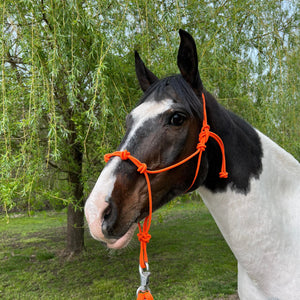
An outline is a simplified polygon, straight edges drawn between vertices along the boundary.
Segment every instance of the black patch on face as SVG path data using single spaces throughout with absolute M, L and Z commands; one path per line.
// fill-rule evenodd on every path
M 202 160 L 206 160 L 205 164 L 209 168 L 204 183 L 200 168 L 199 177 L 203 180 L 197 180 L 192 189 L 193 190 L 202 184 L 210 190 L 214 192 L 224 191 L 229 187 L 238 192 L 245 194 L 249 191 L 251 177 L 258 178 L 262 170 L 262 164 L 261 160 L 263 155 L 260 139 L 254 128 L 245 121 L 219 104 L 212 95 L 205 91 L 206 106 L 208 122 L 212 132 L 218 134 L 223 141 L 225 148 L 227 172 L 229 173 L 228 179 L 220 179 L 219 176 L 222 160 L 221 152 L 218 144 L 211 137 L 208 141 L 206 150 L 203 154 Z M 145 93 L 139 104 L 150 100 L 161 101 L 167 98 L 173 99 L 175 103 L 181 104 L 191 117 L 196 118 L 197 122 L 202 125 L 203 119 L 203 112 L 202 99 L 198 98 L 191 88 L 180 75 L 176 75 L 161 80 L 152 85 Z M 160 139 L 160 144 L 166 143 L 165 142 L 157 129 L 161 124 L 161 115 L 153 119 L 149 120 L 136 132 L 135 137 L 129 142 L 128 149 L 133 155 L 136 153 L 144 159 L 148 161 L 146 153 L 141 153 L 144 141 L 157 131 L 156 139 Z M 169 159 L 165 159 L 165 163 L 169 165 L 173 164 L 180 153 L 180 148 L 185 141 L 177 144 L 178 149 L 174 149 L 174 155 L 168 155 Z M 131 117 L 129 116 L 127 122 L 127 132 L 120 146 L 121 147 L 126 140 L 132 125 Z M 154 146 L 153 151 L 157 151 Z M 181 138 L 178 134 L 177 138 Z
M 168 111 L 148 120 L 140 127 L 136 131 L 128 142 L 127 138 L 130 133 L 130 128 L 127 132 L 120 146 L 121 149 L 126 141 L 126 148 L 131 154 L 142 162 L 147 164 L 152 169 L 167 167 L 177 161 L 186 142 L 187 137 L 187 133 L 180 134 L 180 128 L 171 131 L 168 122 L 171 114 Z

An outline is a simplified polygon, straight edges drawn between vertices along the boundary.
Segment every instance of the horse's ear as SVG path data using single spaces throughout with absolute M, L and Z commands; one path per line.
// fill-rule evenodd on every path
M 136 73 L 141 89 L 145 92 L 150 86 L 150 85 L 159 80 L 145 65 L 139 55 L 137 51 L 135 51 L 135 67 Z
M 179 32 L 181 40 L 177 58 L 177 64 L 181 73 L 183 77 L 190 85 L 196 92 L 202 92 L 203 86 L 200 77 L 198 69 L 198 62 L 196 45 L 194 40 L 192 36 L 187 32 L 181 29 L 180 28 Z

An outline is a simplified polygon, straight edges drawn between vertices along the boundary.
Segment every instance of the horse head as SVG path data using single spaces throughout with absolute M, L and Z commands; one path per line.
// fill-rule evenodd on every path
M 198 69 L 198 63 L 196 45 L 191 35 L 180 29 L 181 42 L 178 53 L 177 62 L 181 74 L 159 80 L 145 65 L 136 51 L 135 54 L 135 65 L 137 78 L 144 94 L 137 106 L 130 112 L 126 119 L 126 133 L 118 148 L 121 152 L 126 150 L 140 161 L 146 164 L 149 170 L 155 170 L 167 167 L 185 158 L 193 153 L 196 148 L 203 118 L 203 109 L 200 95 L 204 92 Z M 92 236 L 97 239 L 106 243 L 109 248 L 122 248 L 128 244 L 138 223 L 149 214 L 148 191 L 144 176 L 137 172 L 137 167 L 128 160 L 122 160 L 118 157 L 112 157 L 103 170 L 85 205 L 85 213 Z M 198 159 L 194 158 L 178 167 L 163 173 L 150 175 L 151 186 L 153 198 L 153 210 L 157 209 L 175 197 L 185 192 L 192 183 Z M 196 189 L 207 177 L 208 164 L 204 153 L 201 161 L 200 170 L 195 182 L 190 190 Z

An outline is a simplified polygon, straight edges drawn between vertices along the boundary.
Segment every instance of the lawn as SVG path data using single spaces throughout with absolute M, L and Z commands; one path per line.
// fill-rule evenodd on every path
M 86 229 L 86 251 L 81 255 L 69 258 L 62 255 L 65 244 L 66 220 L 66 212 L 40 212 L 29 218 L 22 216 L 11 216 L 8 225 L 4 218 L 0 218 L 0 299 L 135 299 L 135 292 L 140 283 L 138 269 L 139 244 L 136 237 L 127 248 L 119 251 L 108 250 L 98 242 L 92 239 Z M 193 201 L 186 203 L 176 203 L 171 206 L 167 206 L 154 214 L 154 218 L 151 229 L 152 238 L 148 246 L 149 261 L 152 274 L 150 280 L 150 287 L 155 300 L 202 299 L 222 299 L 236 292 L 236 261 L 221 235 L 209 213 L 201 201 Z

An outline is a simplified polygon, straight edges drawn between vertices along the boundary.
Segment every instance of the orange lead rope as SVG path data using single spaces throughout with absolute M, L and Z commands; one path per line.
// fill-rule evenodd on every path
M 199 142 L 197 145 L 197 150 L 191 155 L 177 163 L 165 168 L 157 170 L 148 170 L 146 164 L 141 162 L 130 154 L 127 150 L 122 151 L 118 151 L 104 155 L 104 159 L 106 163 L 110 160 L 110 158 L 115 156 L 119 157 L 123 160 L 129 160 L 136 166 L 139 173 L 144 174 L 148 189 L 149 201 L 149 215 L 144 219 L 143 227 L 138 221 L 139 232 L 137 235 L 140 242 L 140 256 L 139 269 L 141 280 L 141 285 L 137 291 L 137 300 L 141 300 L 148 299 L 153 300 L 153 297 L 148 286 L 150 273 L 149 269 L 147 251 L 146 247 L 150 240 L 151 236 L 149 232 L 151 224 L 152 214 L 152 199 L 151 186 L 148 174 L 156 174 L 164 172 L 177 167 L 183 164 L 197 155 L 199 155 L 194 178 L 190 186 L 185 192 L 189 191 L 194 184 L 198 175 L 200 167 L 202 152 L 205 151 L 207 142 L 210 136 L 211 137 L 216 140 L 219 145 L 222 155 L 222 160 L 221 171 L 219 174 L 219 178 L 227 178 L 228 174 L 226 170 L 225 151 L 223 142 L 219 136 L 211 131 L 207 121 L 205 98 L 204 94 L 202 92 L 203 106 L 203 124 L 199 136 Z

